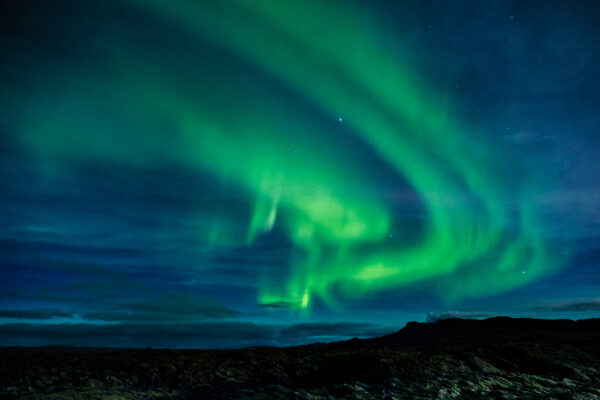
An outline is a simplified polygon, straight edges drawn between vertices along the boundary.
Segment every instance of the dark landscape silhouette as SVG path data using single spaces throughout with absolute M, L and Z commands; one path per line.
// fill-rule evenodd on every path
M 1 349 L 0 399 L 109 399 L 169 399 L 182 398 L 197 399 L 445 399 L 600 399 L 600 319 L 573 320 L 549 320 L 497 317 L 484 320 L 450 319 L 427 323 L 411 322 L 397 332 L 383 337 L 289 347 L 254 347 L 236 350 L 119 349 L 63 347 L 5 348 Z

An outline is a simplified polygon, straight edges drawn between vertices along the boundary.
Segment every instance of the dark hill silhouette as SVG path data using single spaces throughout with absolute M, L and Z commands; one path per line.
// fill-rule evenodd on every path
M 600 319 L 568 320 L 564 319 L 554 320 L 502 317 L 496 317 L 482 320 L 452 318 L 429 323 L 410 322 L 402 329 L 397 332 L 381 337 L 363 340 L 364 344 L 375 345 L 426 344 L 439 344 L 496 342 L 510 340 L 561 340 L 591 338 L 600 338 Z

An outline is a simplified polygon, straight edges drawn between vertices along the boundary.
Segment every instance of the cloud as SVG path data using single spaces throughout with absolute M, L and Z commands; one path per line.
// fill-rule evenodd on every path
M 348 339 L 354 337 L 372 337 L 389 333 L 393 330 L 376 324 L 343 322 L 339 323 L 315 323 L 295 324 L 287 326 L 264 324 L 242 321 L 211 321 L 194 323 L 140 323 L 124 322 L 116 323 L 38 324 L 14 323 L 0 325 L 0 343 L 6 346 L 36 346 L 57 345 L 99 347 L 158 347 L 181 348 L 235 348 L 253 346 L 284 346 L 304 344 L 320 341 L 335 341 Z
M 197 296 L 184 293 L 170 293 L 156 299 L 141 302 L 121 303 L 112 305 L 108 309 L 83 313 L 82 317 L 89 320 L 93 320 L 111 322 L 150 322 L 191 321 L 215 319 L 223 319 L 239 317 L 241 313 L 230 308 L 215 303 L 211 301 Z
M 527 131 L 516 131 L 511 133 L 510 133 L 503 136 L 502 139 L 515 144 L 537 144 L 543 142 L 555 142 L 556 139 L 548 135 Z
M 549 311 L 553 312 L 572 311 L 596 311 L 600 310 L 600 298 L 592 298 L 588 299 L 579 299 L 566 301 L 550 302 L 540 304 L 530 308 L 534 311 Z
M 64 317 L 68 318 L 72 317 L 72 313 L 70 313 L 55 309 L 41 309 L 25 310 L 14 309 L 10 310 L 0 310 L 0 318 L 28 319 L 50 319 L 54 317 Z
M 391 333 L 392 330 L 388 327 L 387 328 L 380 325 L 368 323 L 359 323 L 341 322 L 339 323 L 308 323 L 294 324 L 284 328 L 281 332 L 282 338 L 290 339 L 303 338 L 336 337 L 373 337 Z
M 261 308 L 282 309 L 294 309 L 299 307 L 299 304 L 295 302 L 283 301 L 274 301 L 276 302 L 263 303 L 259 305 Z
M 139 324 L 127 323 L 105 324 L 10 324 L 0 325 L 0 342 L 8 346 L 34 346 L 57 345 L 103 347 L 160 347 L 183 348 L 227 348 L 251 346 L 260 344 L 265 345 L 274 345 L 279 331 L 272 326 L 255 324 L 248 322 L 218 322 L 216 323 L 163 324 Z
M 163 296 L 153 303 L 148 301 L 131 303 L 125 306 L 135 312 L 168 313 L 185 316 L 195 315 L 227 317 L 232 317 L 240 314 L 235 311 L 218 305 L 206 299 L 193 295 L 185 293 L 170 293 Z
M 426 322 L 434 322 L 440 320 L 455 318 L 468 319 L 490 318 L 498 315 L 492 313 L 478 312 L 456 311 L 445 311 L 443 312 L 428 312 L 426 318 Z
M 128 321 L 132 322 L 137 321 L 153 321 L 158 322 L 165 321 L 179 321 L 205 319 L 219 319 L 232 318 L 241 315 L 241 313 L 225 307 L 214 306 L 214 307 L 200 305 L 193 309 L 172 311 L 172 312 L 159 310 L 147 312 L 132 312 L 110 311 L 103 311 L 84 313 L 81 315 L 84 319 L 111 322 Z
M 191 322 L 203 320 L 230 319 L 240 317 L 242 313 L 211 300 L 200 296 L 182 292 L 168 292 L 161 295 L 151 295 L 147 289 L 137 286 L 126 280 L 112 280 L 95 284 L 89 283 L 77 283 L 60 288 L 63 296 L 51 296 L 40 293 L 57 293 L 60 289 L 42 290 L 33 295 L 19 292 L 8 292 L 0 293 L 0 297 L 11 298 L 67 305 L 74 312 L 53 311 L 57 316 L 70 317 L 76 314 L 85 320 L 111 322 L 169 322 L 184 321 Z M 43 315 L 43 311 L 35 314 L 35 310 L 29 311 L 20 311 L 32 316 L 19 318 L 45 318 L 33 315 Z M 132 294 L 136 295 L 138 301 L 127 301 Z

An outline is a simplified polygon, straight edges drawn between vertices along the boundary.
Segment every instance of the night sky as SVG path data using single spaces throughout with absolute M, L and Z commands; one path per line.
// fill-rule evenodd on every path
M 240 347 L 252 345 L 286 345 L 381 335 L 400 329 L 407 321 L 430 321 L 454 316 L 476 318 L 498 315 L 577 319 L 599 316 L 600 304 L 600 7 L 596 1 L 405 1 L 207 0 L 37 1 L 20 0 L 0 2 L 0 345 L 51 345 L 177 347 Z

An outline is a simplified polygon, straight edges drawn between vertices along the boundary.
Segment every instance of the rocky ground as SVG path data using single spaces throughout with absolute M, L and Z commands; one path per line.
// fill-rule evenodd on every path
M 7 348 L 0 350 L 0 399 L 219 399 L 223 398 L 242 399 L 572 399 L 585 400 L 600 399 L 600 339 L 583 336 L 578 338 L 544 339 L 524 338 L 472 342 L 438 343 L 385 343 L 357 340 L 342 343 L 285 348 L 252 348 L 240 350 L 111 350 L 54 348 L 34 349 Z

